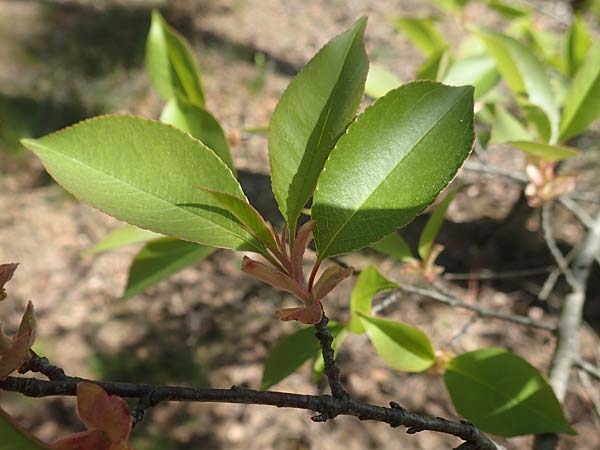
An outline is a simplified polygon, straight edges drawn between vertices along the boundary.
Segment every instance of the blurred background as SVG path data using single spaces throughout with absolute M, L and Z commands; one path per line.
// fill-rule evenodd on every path
M 261 133 L 288 81 L 319 48 L 363 14 L 369 17 L 365 41 L 369 57 L 404 81 L 411 81 L 424 57 L 390 25 L 389 18 L 407 16 L 439 16 L 442 35 L 451 43 L 461 42 L 465 22 L 500 29 L 505 19 L 480 1 L 470 1 L 459 20 L 435 3 L 413 0 L 172 0 L 0 0 L 0 261 L 22 264 L 8 287 L 10 299 L 0 305 L 0 317 L 12 330 L 27 299 L 34 300 L 41 326 L 35 349 L 71 374 L 96 379 L 222 387 L 237 385 L 259 387 L 264 359 L 277 338 L 298 328 L 294 324 L 278 322 L 272 315 L 284 297 L 239 272 L 240 256 L 222 250 L 125 302 L 121 297 L 129 266 L 139 245 L 92 256 L 81 255 L 120 223 L 70 197 L 47 176 L 38 160 L 19 145 L 19 138 L 40 136 L 94 115 L 118 112 L 157 118 L 164 103 L 152 89 L 144 65 L 144 50 L 152 8 L 158 8 L 168 22 L 191 42 L 201 70 L 208 108 L 223 125 L 245 190 L 274 223 L 281 223 L 269 188 L 266 134 Z M 137 450 L 236 449 L 349 449 L 382 448 L 428 449 L 451 448 L 455 439 L 426 432 L 414 437 L 389 427 L 341 417 L 325 424 L 313 425 L 307 412 L 255 406 L 208 404 L 164 404 L 152 409 L 133 433 L 132 446 Z M 467 174 L 465 187 L 451 206 L 440 240 L 448 248 L 440 260 L 448 272 L 512 269 L 515 265 L 537 267 L 553 263 L 540 237 L 535 216 L 508 243 L 489 240 L 508 220 L 521 188 L 503 179 Z M 438 348 L 445 348 L 468 323 L 469 331 L 455 344 L 461 352 L 487 346 L 506 346 L 546 371 L 554 343 L 550 334 L 486 320 L 418 298 L 407 297 L 390 308 L 385 314 L 424 328 Z M 364 335 L 347 340 L 338 355 L 345 383 L 357 398 L 382 405 L 393 399 L 407 408 L 436 416 L 456 417 L 439 376 L 399 374 L 378 359 Z M 546 276 L 457 283 L 458 294 L 500 311 L 524 314 L 541 320 L 553 318 L 565 286 L 544 304 L 536 296 Z M 80 428 L 72 399 L 28 399 L 0 392 L 0 403 L 42 439 L 50 441 Z M 560 449 L 599 449 L 600 422 L 588 393 L 575 381 L 566 400 L 566 412 L 580 436 L 562 438 Z M 535 26 L 563 33 L 571 21 L 573 4 L 565 1 L 519 1 L 514 4 L 531 9 Z M 600 287 L 597 267 L 591 283 L 582 340 L 583 354 L 593 361 L 599 359 Z M 311 368 L 307 366 L 275 387 L 280 390 L 304 393 L 327 392 L 326 384 L 311 384 Z M 557 214 L 555 230 L 562 246 L 568 249 L 581 240 L 583 230 L 579 223 Z M 508 170 L 522 170 L 524 155 L 500 146 L 489 147 L 489 161 Z M 348 279 L 326 306 L 330 318 L 346 320 L 352 282 Z M 387 274 L 398 273 L 395 264 L 371 254 L 356 254 L 347 261 L 360 269 L 373 261 Z M 590 168 L 587 177 L 592 185 L 599 161 L 597 150 L 576 164 Z M 506 441 L 507 448 L 530 448 L 531 437 Z M 424 221 L 419 219 L 404 232 L 414 242 Z M 597 37 L 598 21 L 591 9 L 586 14 Z M 597 129 L 584 139 L 598 143 Z

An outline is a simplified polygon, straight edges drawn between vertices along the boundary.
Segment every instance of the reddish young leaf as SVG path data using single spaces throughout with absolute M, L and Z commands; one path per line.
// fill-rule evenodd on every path
M 37 324 L 33 304 L 29 301 L 27 307 L 22 319 L 18 332 L 12 339 L 8 338 L 0 327 L 0 380 L 4 379 L 28 361 L 30 357 L 30 349 L 35 340 Z
M 352 274 L 353 270 L 352 268 L 346 268 L 346 269 L 336 266 L 332 266 L 325 270 L 325 271 L 315 285 L 313 290 L 313 294 L 316 300 L 321 300 L 343 280 Z
M 0 301 L 4 300 L 7 296 L 5 291 L 4 286 L 13 276 L 14 273 L 18 266 L 18 263 L 10 263 L 8 264 L 0 264 Z
M 280 320 L 285 321 L 295 320 L 308 325 L 313 325 L 317 323 L 322 319 L 323 313 L 322 304 L 318 301 L 314 301 L 313 303 L 305 307 L 289 308 L 281 309 L 277 311 L 277 316 Z
M 127 444 L 127 440 L 131 429 L 131 416 L 128 406 L 122 398 L 108 395 L 99 385 L 87 382 L 82 382 L 77 385 L 77 408 L 79 416 L 86 426 L 88 431 L 74 434 L 58 441 L 53 444 L 53 450 L 130 450 Z
M 311 220 L 302 225 L 299 229 L 295 240 L 294 240 L 291 258 L 292 264 L 292 274 L 295 280 L 299 282 L 303 282 L 303 273 L 302 269 L 303 257 L 306 249 L 313 237 L 313 232 L 316 222 Z
M 301 300 L 306 304 L 310 304 L 312 302 L 312 298 L 308 292 L 297 282 L 287 275 L 264 264 L 254 260 L 246 256 L 244 256 L 242 264 L 242 271 L 275 288 L 289 293 Z

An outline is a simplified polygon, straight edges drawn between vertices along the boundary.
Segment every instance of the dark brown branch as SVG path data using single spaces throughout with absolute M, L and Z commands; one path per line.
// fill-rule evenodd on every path
M 341 399 L 328 395 L 303 395 L 290 393 L 253 390 L 235 387 L 228 389 L 217 389 L 176 386 L 158 386 L 118 382 L 96 382 L 109 394 L 127 398 L 147 399 L 153 404 L 165 401 L 192 402 L 210 402 L 265 405 L 301 409 L 318 412 L 322 415 L 327 415 L 334 411 L 339 415 L 353 416 L 363 420 L 383 422 L 395 427 L 403 426 L 408 428 L 407 432 L 414 433 L 427 430 L 439 432 L 455 436 L 463 440 L 468 446 L 459 448 L 468 448 L 476 450 L 498 450 L 498 446 L 471 424 L 432 417 L 408 411 L 392 402 L 390 408 L 364 403 L 349 397 Z M 75 396 L 78 383 L 85 380 L 71 377 L 67 377 L 61 380 L 51 381 L 29 378 L 10 377 L 0 383 L 0 389 L 19 393 L 31 397 L 64 396 Z
M 333 338 L 327 326 L 329 320 L 325 314 L 323 314 L 323 318 L 319 323 L 315 325 L 316 332 L 316 336 L 320 343 L 324 362 L 324 371 L 328 381 L 331 391 L 333 397 L 339 399 L 344 399 L 349 397 L 349 395 L 342 385 L 340 379 L 340 372 L 335 362 L 335 358 L 334 351 L 332 346 L 333 342 Z

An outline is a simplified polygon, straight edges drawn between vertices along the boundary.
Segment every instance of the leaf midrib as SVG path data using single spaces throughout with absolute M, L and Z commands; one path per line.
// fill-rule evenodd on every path
M 423 134 L 412 146 L 412 149 L 406 153 L 382 179 L 372 191 L 369 195 L 361 204 L 342 224 L 338 229 L 338 230 L 330 239 L 328 244 L 323 251 L 322 254 L 326 254 L 326 252 L 337 237 L 363 206 L 368 202 L 372 195 L 374 195 L 385 181 L 412 152 L 428 135 L 436 125 L 445 118 L 447 114 L 457 106 L 464 96 L 468 94 L 468 90 L 458 97 L 456 102 L 425 132 Z M 422 96 L 407 112 L 407 114 L 415 108 L 419 102 L 420 102 L 426 97 L 434 94 L 439 88 Z
M 110 179 L 136 190 L 167 204 L 172 207 L 174 206 L 187 214 L 192 216 L 196 219 L 200 219 L 210 223 L 245 242 L 255 248 L 260 254 L 260 250 L 255 246 L 253 242 L 249 241 L 245 238 L 235 233 L 231 230 L 218 223 L 209 220 L 202 217 L 163 198 L 136 185 L 128 183 L 101 169 L 83 163 L 83 162 L 56 151 L 38 142 L 34 144 L 46 150 L 46 151 L 66 160 L 103 175 Z M 126 220 L 119 217 L 112 216 L 120 220 Z M 201 244 L 210 246 L 209 244 L 201 243 Z

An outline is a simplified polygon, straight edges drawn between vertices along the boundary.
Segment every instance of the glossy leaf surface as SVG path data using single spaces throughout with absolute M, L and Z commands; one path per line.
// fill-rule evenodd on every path
M 162 234 L 212 246 L 262 252 L 262 246 L 242 228 L 232 215 L 216 205 L 212 197 L 196 188 L 200 185 L 245 198 L 240 186 L 228 167 L 204 144 L 172 126 L 131 116 L 100 116 L 36 140 L 24 140 L 23 144 L 34 152 L 41 159 L 49 173 L 67 190 L 81 200 L 121 220 Z
M 554 432 L 574 434 L 574 432 L 565 419 L 561 407 L 552 390 L 540 372 L 526 361 L 515 354 L 500 348 L 486 348 L 462 354 L 448 362 L 446 366 L 445 382 L 454 405 L 459 413 L 484 431 L 503 436 L 511 436 Z
M 191 49 L 183 36 L 169 26 L 158 11 L 153 11 L 151 25 L 146 44 L 146 64 L 153 86 L 163 99 L 167 101 L 173 98 L 179 97 L 189 101 L 199 106 L 204 106 L 204 95 L 200 78 Z
M 397 370 L 409 372 L 421 372 L 429 368 L 435 361 L 435 355 L 428 337 L 420 330 L 404 323 L 389 320 L 370 317 L 358 313 L 362 324 L 366 331 L 379 356 L 389 365 Z
M 206 258 L 214 252 L 215 248 L 170 238 L 161 238 L 146 244 L 135 257 L 129 269 L 127 284 L 123 293 L 123 298 L 129 298 L 139 293 L 191 265 Z
M 208 111 L 185 100 L 172 98 L 165 106 L 161 114 L 160 121 L 169 124 L 189 133 L 194 137 L 199 140 L 216 153 L 227 166 L 235 173 L 235 169 L 230 152 L 228 143 L 223 130 L 218 121 Z
M 279 101 L 271 120 L 269 134 L 269 157 L 273 190 L 280 209 L 293 234 L 301 211 L 313 192 L 319 175 L 333 146 L 355 115 L 362 99 L 368 66 L 363 40 L 366 18 L 362 18 L 349 29 L 332 40 L 317 53 L 291 82 Z
M 315 238 L 320 259 L 352 251 L 374 243 L 410 222 L 429 205 L 454 177 L 468 155 L 473 143 L 473 87 L 451 87 L 428 81 L 409 83 L 391 92 L 378 100 L 353 122 L 332 152 L 319 179 L 312 208 L 313 218 L 316 222 Z
M 351 298 L 351 319 L 348 325 L 348 330 L 357 334 L 364 333 L 365 331 L 360 318 L 359 313 L 367 316 L 371 316 L 371 308 L 373 297 L 379 292 L 396 288 L 397 284 L 388 280 L 380 274 L 375 266 L 370 265 L 360 273 L 356 281 Z
M 594 121 L 600 117 L 600 73 L 600 42 L 597 42 L 589 51 L 585 59 L 583 64 L 573 79 L 572 84 L 567 95 L 567 99 L 563 113 L 560 130 L 560 139 L 564 141 L 582 132 Z

